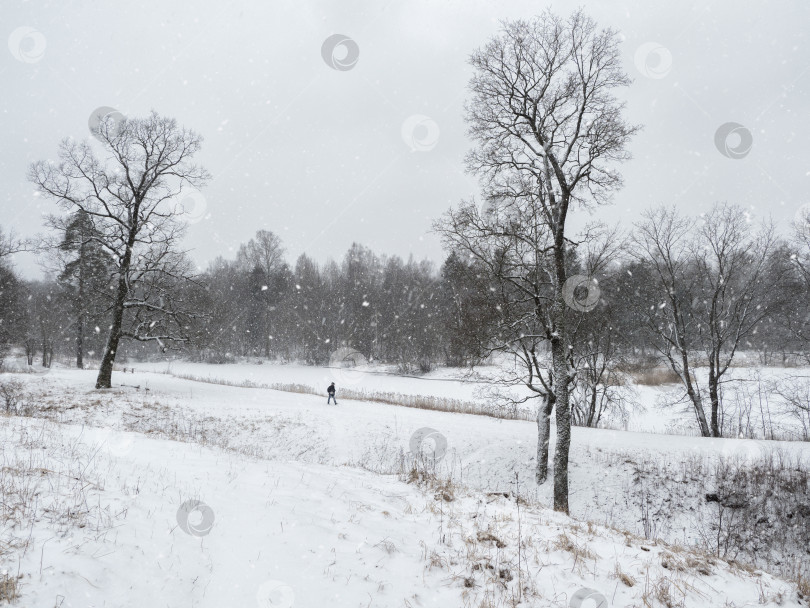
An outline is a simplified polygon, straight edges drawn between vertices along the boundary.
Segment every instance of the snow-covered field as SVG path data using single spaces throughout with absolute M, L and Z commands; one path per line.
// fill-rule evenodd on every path
M 698 465 L 709 469 L 721 457 L 752 462 L 778 449 L 782 458 L 810 461 L 810 444 L 714 439 L 635 432 L 574 428 L 571 456 L 571 518 L 550 512 L 551 483 L 537 487 L 533 480 L 536 429 L 533 423 L 345 400 L 336 408 L 319 396 L 199 382 L 167 375 L 167 363 L 135 365 L 135 373 L 115 373 L 112 391 L 93 391 L 95 372 L 55 369 L 46 375 L 4 374 L 25 382 L 29 415 L 3 417 L 2 509 L 4 520 L 2 560 L 6 578 L 19 576 L 20 605 L 33 607 L 164 606 L 316 607 L 325 606 L 598 606 L 602 594 L 609 606 L 800 606 L 795 586 L 759 571 L 710 557 L 705 550 L 713 504 L 702 499 L 715 481 L 710 477 L 695 479 Z M 368 389 L 475 399 L 477 385 L 458 378 L 400 378 L 385 374 L 345 375 L 344 370 L 255 364 L 214 366 L 172 362 L 169 372 L 239 383 L 361 384 Z M 414 440 L 447 449 L 436 466 L 414 455 Z M 781 557 L 806 568 L 808 555 L 787 550 Z M 646 541 L 651 532 L 668 543 Z M 693 554 L 680 547 L 704 547 Z

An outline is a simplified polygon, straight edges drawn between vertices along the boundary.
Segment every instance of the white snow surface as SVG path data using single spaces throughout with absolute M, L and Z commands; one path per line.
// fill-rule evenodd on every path
M 775 447 L 797 458 L 810 458 L 807 443 L 746 441 L 581 428 L 573 428 L 570 480 L 571 518 L 551 511 L 551 481 L 537 487 L 533 480 L 536 428 L 533 423 L 340 399 L 337 407 L 325 405 L 327 397 L 191 381 L 167 375 L 163 364 L 137 365 L 135 373 L 115 373 L 113 390 L 95 391 L 95 371 L 56 369 L 45 375 L 6 374 L 23 379 L 37 404 L 33 417 L 0 417 L 3 440 L 3 570 L 20 577 L 20 606 L 43 608 L 144 606 L 195 607 L 579 606 L 596 608 L 601 593 L 609 606 L 657 606 L 654 590 L 667 585 L 678 606 L 800 606 L 794 585 L 769 575 L 644 539 L 640 516 L 627 508 L 634 464 L 654 461 L 675 466 L 688 459 L 735 455 L 752 459 Z M 347 378 L 330 369 L 250 364 L 218 366 L 173 362 L 170 371 L 233 382 L 326 384 Z M 474 399 L 475 384 L 452 378 L 430 380 L 366 373 L 356 382 L 369 389 Z M 411 437 L 425 427 L 446 442 L 447 451 L 434 473 L 454 479 L 449 487 L 407 482 Z M 695 539 L 674 520 L 667 540 L 689 546 Z M 32 502 L 22 517 L 7 517 L 16 496 Z M 203 503 L 185 519 L 181 507 L 192 499 Z M 617 578 L 619 571 L 636 581 L 631 587 Z M 601 526 L 605 522 L 630 534 Z

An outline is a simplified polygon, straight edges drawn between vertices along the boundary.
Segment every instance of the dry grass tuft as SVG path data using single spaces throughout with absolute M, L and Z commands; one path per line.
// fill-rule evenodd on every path
M 797 587 L 797 591 L 799 598 L 810 601 L 810 577 L 805 577 L 800 575 L 795 582 Z
M 702 556 L 693 549 L 689 553 L 681 551 L 675 552 L 664 551 L 661 556 L 661 566 L 669 571 L 680 572 L 694 573 L 705 576 L 713 575 L 711 567 L 715 562 L 711 556 L 706 555 Z M 734 565 L 731 561 L 729 565 Z
M 626 573 L 622 570 L 621 565 L 617 562 L 615 566 L 614 574 L 622 583 L 628 587 L 632 587 L 636 584 L 636 580 L 630 574 Z
M 687 597 L 690 594 L 701 596 L 707 600 L 707 596 L 684 580 L 680 580 L 669 576 L 661 576 L 655 580 L 650 580 L 648 575 L 641 598 L 645 607 L 662 606 L 668 608 L 681 608 L 685 605 Z
M 19 590 L 19 579 L 21 579 L 22 575 L 15 576 L 11 575 L 6 572 L 0 573 L 0 603 L 14 603 L 20 597 Z
M 575 541 L 564 532 L 558 536 L 553 545 L 555 549 L 565 551 L 571 553 L 575 558 L 575 560 L 584 559 L 596 559 L 599 557 L 586 547 L 578 545 Z
M 23 398 L 25 394 L 25 387 L 23 382 L 17 379 L 14 378 L 0 381 L 0 405 L 7 414 L 16 414 L 20 410 L 23 403 Z
M 389 555 L 392 555 L 398 552 L 396 545 L 390 540 L 386 538 L 379 542 L 375 546 L 379 548 Z
M 479 542 L 493 542 L 497 548 L 502 548 L 506 547 L 506 543 L 492 533 L 488 531 L 478 531 L 476 537 Z

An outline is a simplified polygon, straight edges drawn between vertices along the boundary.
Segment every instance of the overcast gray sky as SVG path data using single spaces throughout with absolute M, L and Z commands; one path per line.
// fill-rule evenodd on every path
M 89 138 L 88 118 L 96 108 L 107 105 L 129 116 L 142 116 L 154 109 L 201 133 L 206 138 L 200 160 L 214 177 L 200 200 L 205 212 L 191 225 L 186 242 L 202 267 L 217 255 L 229 256 L 260 227 L 282 236 L 291 263 L 304 251 L 320 261 L 341 257 L 354 240 L 382 253 L 443 259 L 439 238 L 429 232 L 432 221 L 451 205 L 476 193 L 477 181 L 463 172 L 463 156 L 470 146 L 461 114 L 470 72 L 467 55 L 497 31 L 500 20 L 534 16 L 546 6 L 566 15 L 571 3 L 464 1 L 340 1 L 154 0 L 132 2 L 1 0 L 0 19 L 9 46 L 0 53 L 0 128 L 0 224 L 25 236 L 41 231 L 42 214 L 54 210 L 54 204 L 36 197 L 24 174 L 30 161 L 54 157 L 61 137 Z M 651 204 L 671 203 L 696 214 L 720 200 L 747 205 L 755 216 L 771 214 L 784 225 L 809 200 L 810 170 L 810 51 L 807 38 L 810 3 L 799 1 L 654 2 L 647 0 L 581 3 L 600 24 L 621 30 L 626 68 L 635 81 L 627 92 L 627 120 L 645 125 L 630 147 L 635 158 L 624 166 L 625 186 L 611 207 L 597 212 L 602 219 L 630 221 Z M 335 33 L 355 41 L 360 56 L 351 69 L 332 69 L 322 57 L 322 43 Z M 725 139 L 732 151 L 746 145 L 746 129 L 754 143 L 731 159 L 715 146 L 716 130 L 730 121 L 743 126 Z M 33 257 L 17 256 L 16 267 L 30 277 L 39 273 Z M 346 47 L 338 47 L 334 60 L 345 61 Z

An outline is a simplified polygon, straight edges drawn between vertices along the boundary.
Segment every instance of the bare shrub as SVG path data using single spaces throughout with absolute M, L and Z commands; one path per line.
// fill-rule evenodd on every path
M 766 438 L 774 436 L 771 420 L 769 403 L 767 393 L 763 391 L 763 385 L 760 373 L 758 369 L 755 373 L 744 379 L 735 379 L 728 390 L 724 392 L 720 404 L 721 409 L 720 418 L 721 434 L 728 437 L 747 438 L 757 438 L 761 429 L 761 436 Z M 760 416 L 755 416 L 758 410 Z
M 720 459 L 715 466 L 714 473 L 716 491 L 707 495 L 707 500 L 715 504 L 715 517 L 711 527 L 715 533 L 712 549 L 718 557 L 747 559 L 755 563 L 778 563 L 780 550 L 786 546 L 802 550 L 806 555 L 810 542 L 810 471 L 800 457 L 793 458 L 783 452 L 773 451 L 753 464 L 736 459 Z
M 572 424 L 576 426 L 589 426 L 595 428 L 604 425 L 603 420 L 608 418 L 619 421 L 623 426 L 627 424 L 629 417 L 629 409 L 628 405 L 631 401 L 632 389 L 621 384 L 623 380 L 622 375 L 611 372 L 604 384 L 575 383 L 570 394 L 571 406 Z
M 666 384 L 675 384 L 681 382 L 681 378 L 668 367 L 663 365 L 659 356 L 651 354 L 645 355 L 625 356 L 618 362 L 615 369 L 618 374 L 622 374 L 626 377 L 632 379 L 635 384 L 649 386 L 658 386 Z
M 694 530 L 696 537 L 694 541 L 699 549 L 717 557 L 751 567 L 760 568 L 794 579 L 810 574 L 809 548 L 810 544 L 810 468 L 807 461 L 780 451 L 763 452 L 756 458 L 722 458 L 718 460 L 693 457 L 678 461 L 645 461 L 634 463 L 635 481 L 630 500 L 641 513 L 644 534 L 652 540 L 667 536 L 671 541 L 673 532 L 681 527 Z
M 806 376 L 792 376 L 776 380 L 772 384 L 771 389 L 784 400 L 788 413 L 799 422 L 801 429 L 801 439 L 804 441 L 810 441 L 810 377 Z
M 0 403 L 4 407 L 7 414 L 16 414 L 21 409 L 22 401 L 24 394 L 24 383 L 17 379 L 8 379 L 0 382 Z
M 203 348 L 190 351 L 190 361 L 197 361 L 212 364 L 230 364 L 236 362 L 236 358 L 232 353 L 223 351 L 215 348 Z
M 558 550 L 570 553 L 574 558 L 576 562 L 580 560 L 596 560 L 598 556 L 588 548 L 586 544 L 582 543 L 576 543 L 577 539 L 570 536 L 564 531 L 553 541 L 553 547 Z

